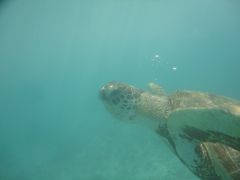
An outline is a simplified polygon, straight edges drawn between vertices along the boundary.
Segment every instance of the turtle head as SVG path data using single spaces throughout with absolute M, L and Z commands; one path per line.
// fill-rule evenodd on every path
M 102 87 L 99 92 L 100 96 L 100 97 L 108 111 L 116 117 L 121 120 L 130 121 L 136 118 L 136 107 L 139 102 L 140 102 L 140 98 L 142 91 L 132 86 L 123 83 L 117 82 L 111 82 Z

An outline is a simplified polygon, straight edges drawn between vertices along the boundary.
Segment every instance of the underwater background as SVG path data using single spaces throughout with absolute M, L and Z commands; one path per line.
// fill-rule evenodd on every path
M 113 80 L 128 83 L 140 88 L 145 89 L 148 82 L 157 82 L 169 93 L 184 89 L 202 91 L 219 94 L 240 100 L 240 1 L 236 0 L 120 0 L 40 0 L 0 0 L 0 180 L 124 180 L 194 180 L 198 179 L 176 158 L 154 132 L 146 128 L 132 124 L 128 124 L 114 119 L 105 109 L 98 96 L 99 89 L 105 84 Z

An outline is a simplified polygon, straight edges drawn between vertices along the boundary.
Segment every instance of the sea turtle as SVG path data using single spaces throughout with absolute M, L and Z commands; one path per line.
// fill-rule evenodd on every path
M 188 169 L 201 179 L 208 180 L 215 180 L 240 179 L 240 102 L 225 97 L 207 93 L 188 91 L 178 91 L 169 95 L 165 94 L 161 87 L 154 83 L 148 83 L 149 91 L 144 91 L 131 85 L 118 82 L 111 82 L 100 88 L 100 97 L 104 103 L 105 107 L 116 117 L 122 120 L 132 122 L 140 122 L 154 130 L 162 137 L 172 151 Z

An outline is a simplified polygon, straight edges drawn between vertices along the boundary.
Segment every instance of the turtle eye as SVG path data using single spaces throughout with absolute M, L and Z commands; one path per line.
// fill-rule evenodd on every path
M 113 104 L 117 105 L 118 103 L 114 98 L 112 101 Z
M 113 90 L 110 94 L 110 96 L 114 97 L 112 96 L 117 96 L 120 92 L 120 90 Z

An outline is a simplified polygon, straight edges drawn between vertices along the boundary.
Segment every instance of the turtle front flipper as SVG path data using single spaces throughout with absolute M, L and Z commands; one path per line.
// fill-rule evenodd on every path
M 221 109 L 183 109 L 174 111 L 169 117 L 167 124 L 171 138 L 173 139 L 174 145 L 176 152 L 180 159 L 183 159 L 188 168 L 200 177 L 204 179 L 209 179 L 213 176 L 220 177 L 216 179 L 240 179 L 240 174 L 235 173 L 233 177 L 227 168 L 224 164 L 228 164 L 231 162 L 225 158 L 227 154 L 231 148 L 240 155 L 240 116 L 227 112 Z M 217 155 L 221 155 L 222 149 L 224 147 L 228 147 L 227 151 L 226 151 L 221 160 L 216 160 Z M 221 165 L 222 168 L 226 168 L 225 171 L 217 171 Z M 215 173 L 208 174 L 213 171 L 208 170 L 213 168 L 211 167 L 215 167 Z M 234 162 L 237 166 L 240 162 L 239 162 Z M 217 146 L 211 144 L 218 144 Z M 207 156 L 203 153 L 206 152 Z M 212 151 L 212 154 L 208 154 Z M 223 174 L 218 174 L 220 172 Z M 219 154 L 217 151 L 218 148 Z M 215 164 L 211 163 L 215 162 Z
M 209 143 L 204 143 L 212 164 L 217 174 L 219 174 L 226 179 L 230 179 L 239 180 L 240 178 L 240 151 L 234 149 L 228 146 L 222 144 L 216 143 L 211 143 L 207 142 Z
M 174 136 L 180 136 L 184 139 L 201 143 L 202 142 L 215 142 L 219 143 L 224 144 L 233 148 L 240 151 L 240 116 L 238 116 L 220 109 L 186 109 L 184 110 L 177 110 L 171 114 L 168 122 L 168 126 L 173 137 Z

